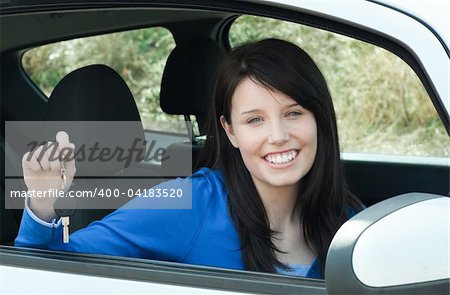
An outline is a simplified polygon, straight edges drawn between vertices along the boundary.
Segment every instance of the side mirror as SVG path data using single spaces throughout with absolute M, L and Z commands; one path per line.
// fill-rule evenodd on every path
M 328 294 L 449 294 L 450 276 L 449 246 L 450 242 L 449 227 L 449 220 L 450 198 L 444 196 L 421 193 L 408 193 L 377 203 L 356 215 L 342 226 L 335 236 L 329 248 L 325 270 L 326 287 Z

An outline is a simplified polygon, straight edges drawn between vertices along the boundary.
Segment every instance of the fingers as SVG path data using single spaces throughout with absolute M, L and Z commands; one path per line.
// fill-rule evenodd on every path
M 75 164 L 75 155 L 74 157 L 75 145 L 72 143 L 70 143 L 69 146 L 62 151 L 64 159 L 66 159 L 66 168 L 74 174 L 75 174 L 76 169 Z
M 42 146 L 39 146 L 38 148 L 33 151 L 28 152 L 23 156 L 22 161 L 22 166 L 24 170 L 30 170 L 36 172 L 40 171 L 42 170 L 42 166 L 41 166 L 39 161 L 38 160 L 37 154 L 40 154 L 42 150 Z
M 51 143 L 50 145 L 54 146 L 53 147 L 49 149 L 47 149 L 45 157 L 41 160 L 41 166 L 43 166 L 43 161 L 44 161 L 48 160 L 50 165 L 51 171 L 54 172 L 59 172 L 61 168 L 60 154 L 60 150 L 56 143 Z
M 41 148 L 39 152 L 36 152 L 36 155 L 39 163 L 42 168 L 42 170 L 47 171 L 45 170 L 50 170 L 51 168 L 50 160 L 51 154 L 47 145 L 45 147 L 41 146 Z M 42 157 L 41 155 L 42 153 Z
M 31 170 L 35 172 L 44 171 L 58 171 L 60 168 L 60 162 L 58 157 L 59 153 L 59 149 L 57 148 L 56 143 L 46 143 L 48 144 L 39 146 L 34 150 L 25 154 L 22 159 L 22 165 L 24 169 Z
M 56 142 L 49 142 L 45 145 L 38 146 L 35 150 L 26 153 L 22 159 L 22 166 L 24 170 L 30 170 L 35 172 L 46 171 L 59 172 L 62 166 L 60 161 L 66 160 L 67 167 L 73 169 L 75 172 L 75 164 L 74 155 L 75 145 L 69 142 L 69 137 L 67 133 L 63 131 L 59 131 L 56 136 Z

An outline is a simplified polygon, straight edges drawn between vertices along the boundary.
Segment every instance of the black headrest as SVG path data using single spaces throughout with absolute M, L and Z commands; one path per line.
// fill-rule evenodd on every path
M 91 147 L 97 142 L 103 147 L 113 148 L 120 147 L 126 149 L 130 147 L 135 139 L 139 138 L 138 147 L 143 147 L 144 133 L 140 116 L 135 101 L 129 88 L 119 74 L 109 67 L 104 65 L 91 65 L 76 70 L 65 76 L 54 89 L 49 98 L 44 119 L 46 121 L 71 121 L 66 123 L 62 122 L 56 126 L 51 126 L 52 131 L 65 130 L 69 134 L 71 142 L 74 142 L 77 148 L 82 146 Z M 86 175 L 103 175 L 107 176 L 125 167 L 124 162 L 110 161 L 99 161 L 92 163 L 77 161 L 77 174 L 81 176 Z M 79 121 L 108 121 L 112 123 L 93 123 L 82 129 Z M 114 123 L 122 121 L 127 121 L 131 123 L 118 123 L 115 127 Z M 118 124 L 128 124 L 125 128 Z M 103 125 L 100 132 L 97 127 Z M 130 166 L 140 161 L 133 161 Z
M 60 81 L 51 94 L 44 119 L 48 121 L 141 121 L 140 116 L 132 94 L 124 80 L 112 69 L 105 65 L 91 65 L 76 70 L 68 74 Z
M 181 44 L 176 46 L 169 56 L 163 74 L 160 95 L 160 105 L 162 110 L 168 114 L 179 115 L 194 115 L 198 117 L 204 116 L 212 92 L 214 73 L 222 60 L 224 53 L 217 43 L 205 36 L 196 36 Z

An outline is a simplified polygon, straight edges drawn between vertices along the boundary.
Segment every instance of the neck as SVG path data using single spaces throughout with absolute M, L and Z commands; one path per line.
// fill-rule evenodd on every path
M 261 185 L 255 185 L 266 210 L 271 229 L 276 231 L 283 232 L 288 228 L 293 226 L 298 226 L 299 222 L 299 218 L 296 213 L 295 206 L 298 190 L 298 185 L 279 187 L 261 187 Z

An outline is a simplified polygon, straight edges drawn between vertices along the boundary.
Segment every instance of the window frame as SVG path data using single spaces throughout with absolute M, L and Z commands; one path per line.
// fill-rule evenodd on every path
M 0 260 L 2 265 L 36 269 L 47 271 L 93 276 L 100 279 L 104 277 L 136 281 L 158 283 L 192 287 L 196 288 L 238 292 L 265 293 L 275 294 L 283 290 L 283 294 L 326 294 L 324 281 L 320 280 L 295 277 L 219 268 L 143 259 L 95 254 L 72 253 L 35 249 L 16 248 L 5 246 L 0 246 Z M 79 282 L 83 287 L 83 281 Z M 87 283 L 86 292 L 89 287 Z

